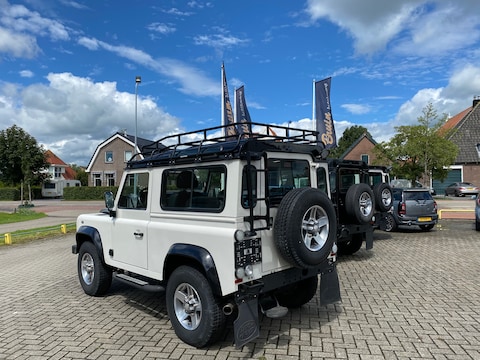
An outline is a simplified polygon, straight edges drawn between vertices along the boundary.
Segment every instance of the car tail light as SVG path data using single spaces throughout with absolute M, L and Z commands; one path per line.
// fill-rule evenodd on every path
M 435 200 L 434 203 L 434 212 L 437 213 L 438 207 L 437 203 L 436 202 Z
M 399 203 L 399 207 L 398 211 L 399 215 L 401 215 L 402 216 L 406 214 L 406 204 L 404 202 L 400 202 L 402 203 Z

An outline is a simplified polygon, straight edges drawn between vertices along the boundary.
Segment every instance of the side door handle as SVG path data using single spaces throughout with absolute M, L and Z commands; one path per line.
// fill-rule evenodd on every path
M 137 237 L 143 237 L 144 233 L 143 235 L 143 232 L 134 232 L 134 236 Z

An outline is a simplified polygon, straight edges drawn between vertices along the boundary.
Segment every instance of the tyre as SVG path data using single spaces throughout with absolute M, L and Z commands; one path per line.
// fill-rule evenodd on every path
M 359 250 L 360 250 L 361 246 L 362 246 L 364 235 L 359 233 L 360 234 L 356 234 L 352 235 L 350 239 L 346 241 L 338 242 L 337 241 L 338 251 L 339 255 L 349 255 L 353 254 Z
M 315 276 L 284 287 L 280 289 L 275 292 L 275 297 L 277 298 L 279 305 L 290 308 L 298 308 L 307 303 L 314 297 L 317 291 L 318 287 L 318 276 Z
M 298 189 L 293 189 L 286 194 L 280 203 L 274 225 L 274 240 L 278 250 L 285 260 L 295 267 L 302 268 L 308 268 L 315 267 L 327 260 L 336 237 L 336 219 L 335 210 L 333 204 L 326 194 L 320 190 L 315 188 L 302 188 Z
M 477 218 L 475 221 L 475 227 L 476 231 L 480 231 L 480 222 Z
M 382 218 L 381 223 L 381 229 L 387 232 L 391 232 L 395 230 L 397 227 L 394 217 L 392 214 L 388 213 Z
M 391 188 L 388 184 L 384 183 L 378 183 L 373 187 L 373 191 L 376 208 L 378 211 L 383 212 L 389 211 L 392 206 L 393 202 L 393 194 Z
M 79 251 L 77 266 L 78 274 L 81 285 L 85 293 L 92 296 L 100 296 L 105 294 L 108 290 L 112 282 L 112 270 L 103 263 L 97 250 L 93 243 L 87 241 L 82 244 Z
M 365 223 L 369 223 L 372 219 L 374 212 L 375 207 L 375 203 L 372 190 L 367 184 L 361 183 L 350 186 L 348 190 L 346 196 L 345 205 L 347 214 L 355 221 L 361 224 Z
M 225 316 L 219 304 L 214 296 L 210 285 L 204 275 L 194 268 L 187 266 L 180 266 L 173 272 L 168 281 L 166 291 L 166 299 L 167 311 L 172 325 L 176 334 L 181 340 L 190 345 L 199 348 L 206 346 L 216 341 L 223 332 L 225 325 Z
M 432 228 L 433 230 L 433 228 L 435 224 L 430 224 L 428 225 L 419 225 L 421 230 L 424 231 L 430 231 Z

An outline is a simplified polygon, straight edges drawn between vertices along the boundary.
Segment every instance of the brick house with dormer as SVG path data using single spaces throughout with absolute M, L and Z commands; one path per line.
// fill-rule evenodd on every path
M 357 139 L 341 156 L 342 159 L 347 160 L 353 160 L 357 161 L 360 160 L 370 165 L 372 165 L 376 157 L 373 151 L 373 149 L 377 143 L 373 138 L 366 133 L 365 133 Z
M 121 179 L 127 161 L 131 159 L 134 153 L 135 137 L 124 132 L 117 132 L 98 145 L 86 169 L 88 176 L 88 186 L 117 186 Z M 144 146 L 154 143 L 153 141 L 137 137 L 137 152 L 139 153 Z M 140 154 L 139 158 L 144 158 Z
M 445 124 L 442 126 L 440 131 L 454 131 L 447 138 L 458 146 L 459 152 L 454 163 L 450 167 L 449 176 L 442 182 L 433 179 L 433 186 L 438 194 L 443 194 L 445 187 L 454 182 L 470 182 L 480 187 L 480 95 L 473 98 L 472 106 L 464 110 L 447 120 Z

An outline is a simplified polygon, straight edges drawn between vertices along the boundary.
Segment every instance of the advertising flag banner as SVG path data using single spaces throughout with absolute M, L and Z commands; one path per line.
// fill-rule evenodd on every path
M 315 101 L 316 123 L 316 131 L 318 131 L 317 140 L 324 143 L 326 149 L 337 147 L 334 124 L 331 111 L 330 96 L 330 91 L 331 77 L 323 80 L 315 82 Z
M 245 138 L 249 137 L 252 132 L 251 125 L 251 120 L 249 112 L 246 104 L 244 90 L 244 85 L 235 90 L 236 100 L 236 105 L 235 109 L 236 113 L 237 129 L 238 133 L 243 135 Z
M 225 135 L 229 136 L 233 136 L 237 135 L 237 130 L 233 124 L 235 123 L 233 113 L 232 107 L 229 96 L 227 82 L 224 66 L 222 63 L 222 73 L 223 83 L 222 87 L 223 87 L 222 91 L 223 103 L 223 125 L 230 125 L 226 127 L 226 133 Z

